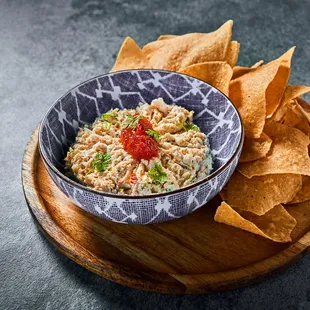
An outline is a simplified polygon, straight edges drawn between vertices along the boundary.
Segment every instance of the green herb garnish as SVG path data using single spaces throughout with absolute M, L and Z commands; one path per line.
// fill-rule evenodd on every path
M 167 177 L 167 175 L 164 171 L 162 166 L 160 164 L 156 163 L 154 167 L 149 170 L 148 173 L 151 177 L 154 182 L 156 183 L 160 183 L 166 181 Z
M 102 125 L 102 127 L 106 130 L 110 130 L 112 126 L 112 124 L 106 121 L 104 121 Z
M 200 131 L 200 128 L 196 125 L 192 123 L 186 123 L 182 122 L 181 125 L 182 128 L 187 131 L 191 130 L 196 131 Z
M 128 117 L 126 121 L 124 122 L 123 126 L 126 127 L 130 127 L 134 129 L 135 129 L 138 123 L 141 118 L 141 115 L 134 116 L 132 115 L 128 115 Z
M 111 161 L 111 154 L 109 153 L 98 153 L 95 155 L 95 159 L 92 161 L 91 165 L 91 169 L 94 170 L 99 171 L 97 172 L 102 172 L 107 168 Z
M 148 135 L 152 137 L 156 140 L 158 140 L 161 135 L 159 132 L 151 129 L 148 129 L 146 132 Z
M 69 147 L 69 149 L 67 153 L 71 155 L 72 156 L 74 156 L 74 149 L 71 147 Z
M 141 189 L 144 190 L 146 187 L 147 189 L 148 184 L 146 183 L 145 183 L 141 185 Z
M 117 120 L 117 115 L 118 109 L 113 109 L 115 110 L 110 110 L 109 112 L 102 114 L 101 118 L 100 119 L 100 120 L 105 121 L 110 121 L 114 119 Z

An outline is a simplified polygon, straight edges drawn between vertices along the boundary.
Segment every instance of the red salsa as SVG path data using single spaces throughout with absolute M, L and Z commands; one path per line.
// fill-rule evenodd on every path
M 152 130 L 152 125 L 146 118 L 136 115 L 131 118 L 131 122 L 126 127 L 122 129 L 120 139 L 125 151 L 131 155 L 135 160 L 140 161 L 143 159 L 148 160 L 158 156 L 158 144 L 155 139 L 151 136 L 147 134 L 147 130 Z

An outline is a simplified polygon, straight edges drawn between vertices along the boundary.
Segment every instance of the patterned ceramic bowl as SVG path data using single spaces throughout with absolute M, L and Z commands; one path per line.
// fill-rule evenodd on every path
M 86 211 L 105 219 L 121 223 L 140 224 L 147 224 L 167 221 L 182 217 L 198 209 L 219 193 L 231 176 L 236 167 L 242 149 L 244 133 L 240 117 L 236 109 L 229 99 L 219 91 L 206 83 L 194 78 L 174 72 L 155 70 L 127 70 L 103 75 L 89 80 L 75 87 L 54 103 L 42 120 L 39 132 L 39 148 L 41 156 L 50 175 L 58 187 L 77 205 Z M 86 187 L 70 179 L 64 175 L 64 159 L 70 144 L 74 141 L 80 126 L 91 123 L 102 114 L 113 108 L 135 108 L 140 101 L 148 103 L 161 96 L 166 103 L 179 105 L 195 112 L 194 121 L 208 137 L 214 161 L 214 169 L 208 177 L 186 187 L 170 192 L 145 196 L 134 196 L 120 195 L 101 192 Z

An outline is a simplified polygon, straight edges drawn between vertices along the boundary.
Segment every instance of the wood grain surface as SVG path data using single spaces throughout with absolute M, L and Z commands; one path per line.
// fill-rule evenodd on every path
M 67 256 L 87 269 L 103 277 L 118 283 L 139 289 L 165 293 L 206 293 L 210 291 L 231 289 L 259 281 L 294 262 L 305 254 L 310 244 L 310 202 L 289 206 L 288 210 L 297 220 L 298 224 L 293 233 L 293 242 L 285 244 L 277 243 L 232 227 L 214 222 L 213 217 L 220 200 L 219 196 L 192 214 L 180 219 L 165 223 L 149 225 L 125 225 L 104 220 L 87 213 L 72 203 L 55 185 L 48 174 L 38 152 L 38 129 L 36 129 L 26 149 L 22 167 L 22 179 L 25 196 L 30 209 L 41 230 L 51 243 Z

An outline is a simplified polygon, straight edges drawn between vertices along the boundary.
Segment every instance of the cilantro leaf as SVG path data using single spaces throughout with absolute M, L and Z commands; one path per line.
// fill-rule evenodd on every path
M 74 149 L 70 146 L 68 151 L 67 154 L 68 155 L 74 156 L 74 152 L 75 153 Z
M 102 114 L 101 118 L 100 119 L 100 120 L 105 121 L 111 121 L 113 119 L 117 120 L 118 119 L 117 116 L 118 109 L 113 109 L 115 110 L 111 110 L 106 113 Z
M 102 125 L 103 129 L 108 130 L 110 130 L 112 126 L 112 124 L 106 121 L 104 121 Z
M 123 126 L 126 127 L 130 127 L 134 129 L 135 129 L 138 123 L 141 118 L 141 115 L 134 116 L 132 115 L 128 115 L 128 117 L 126 121 L 124 122 Z
M 156 163 L 154 167 L 149 170 L 148 173 L 151 177 L 154 182 L 156 183 L 160 183 L 166 181 L 167 177 L 167 175 L 164 171 L 162 166 L 160 164 Z
M 183 122 L 182 121 L 181 126 L 185 131 L 193 130 L 194 131 L 200 131 L 200 128 L 196 125 L 192 123 L 188 123 Z
M 109 153 L 98 153 L 95 155 L 95 159 L 91 162 L 91 169 L 99 172 L 103 172 L 108 166 L 111 162 L 111 154 Z
M 161 135 L 159 132 L 151 129 L 148 129 L 146 132 L 148 135 L 152 137 L 156 140 L 158 140 Z

